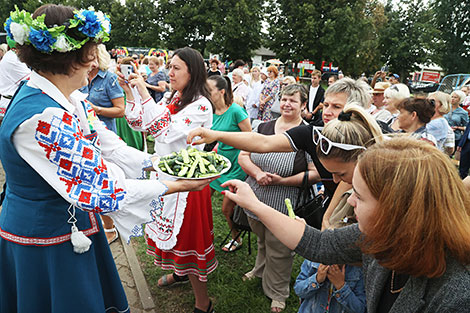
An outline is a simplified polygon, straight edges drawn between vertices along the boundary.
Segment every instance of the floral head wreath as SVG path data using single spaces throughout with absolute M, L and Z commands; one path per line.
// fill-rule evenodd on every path
M 109 40 L 111 26 L 109 17 L 100 11 L 96 11 L 91 7 L 87 10 L 74 10 L 74 16 L 62 25 L 55 25 L 49 28 L 44 22 L 45 18 L 45 14 L 33 19 L 31 14 L 23 10 L 19 11 L 18 7 L 15 6 L 16 11 L 12 11 L 10 16 L 4 24 L 5 29 L 8 37 L 20 45 L 27 44 L 31 44 L 39 51 L 45 53 L 50 53 L 54 51 L 63 52 L 67 52 L 79 49 L 91 39 L 97 42 L 105 42 Z M 68 35 L 68 30 L 74 29 L 86 37 L 83 39 L 77 39 Z

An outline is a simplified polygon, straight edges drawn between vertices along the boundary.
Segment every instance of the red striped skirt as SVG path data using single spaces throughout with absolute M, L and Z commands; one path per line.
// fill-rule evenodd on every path
M 207 282 L 207 275 L 216 269 L 218 263 L 215 257 L 214 245 L 213 244 L 214 239 L 212 209 L 210 187 L 206 186 L 202 191 L 190 192 L 187 199 L 187 206 L 185 209 L 183 222 L 179 233 L 177 236 L 177 243 L 171 250 L 160 250 L 152 239 L 147 238 L 147 254 L 154 256 L 154 263 L 158 266 L 165 270 L 173 270 L 177 275 L 182 276 L 190 274 L 197 276 L 201 282 Z

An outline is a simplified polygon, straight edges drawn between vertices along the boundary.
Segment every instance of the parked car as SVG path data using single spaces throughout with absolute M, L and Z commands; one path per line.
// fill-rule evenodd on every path
M 415 81 L 417 82 L 412 82 L 409 86 L 411 92 L 414 93 L 429 93 L 433 92 L 437 90 L 439 86 L 439 83 L 424 81 Z
M 449 94 L 454 91 L 460 89 L 464 86 L 470 86 L 470 74 L 452 74 L 444 77 L 439 86 L 437 90 L 437 91 L 441 91 Z

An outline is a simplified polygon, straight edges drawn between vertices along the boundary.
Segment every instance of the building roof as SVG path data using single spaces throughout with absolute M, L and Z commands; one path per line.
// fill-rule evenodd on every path
M 264 47 L 260 47 L 254 51 L 254 55 L 266 56 L 270 57 L 274 57 L 277 55 L 274 52 Z

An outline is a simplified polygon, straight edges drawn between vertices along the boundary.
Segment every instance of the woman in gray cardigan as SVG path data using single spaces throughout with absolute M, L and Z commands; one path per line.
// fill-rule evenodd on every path
M 247 184 L 239 181 L 230 181 L 225 184 L 231 189 L 224 194 L 243 207 L 251 210 L 280 241 L 307 259 L 328 264 L 363 263 L 368 313 L 387 312 L 393 313 L 410 312 L 470 312 L 470 198 L 466 192 L 455 168 L 446 156 L 426 142 L 400 137 L 376 144 L 360 155 L 352 180 L 354 191 L 348 202 L 355 207 L 358 224 L 335 230 L 321 232 L 306 225 L 299 219 L 291 219 L 260 202 L 255 196 Z

